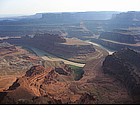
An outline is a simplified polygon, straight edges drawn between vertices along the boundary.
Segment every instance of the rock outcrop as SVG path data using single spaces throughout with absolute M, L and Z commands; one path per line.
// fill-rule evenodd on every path
M 128 49 L 124 49 L 120 51 L 115 53 L 112 55 L 107 56 L 104 62 L 103 63 L 103 69 L 104 73 L 105 73 L 109 74 L 113 76 L 122 82 L 126 87 L 131 95 L 135 96 L 136 95 L 140 95 L 140 63 L 140 54 L 132 50 Z
M 135 12 L 137 11 L 130 11 L 128 12 L 124 12 L 117 14 L 112 17 L 112 20 L 116 20 L 124 22 L 124 21 L 128 22 L 135 21 L 140 21 L 140 12 L 139 11 Z
M 117 28 L 124 28 L 135 27 L 139 27 L 140 25 L 140 21 L 139 23 L 140 19 L 140 12 L 138 11 L 130 11 L 128 12 L 124 12 L 114 15 L 110 21 L 110 26 L 112 26 L 115 30 L 115 28 L 119 29 Z
M 119 42 L 111 40 L 104 39 L 102 38 L 97 38 L 99 39 L 95 38 L 91 38 L 90 40 L 103 46 L 107 48 L 108 49 L 115 51 L 119 51 L 126 48 L 134 49 L 135 50 L 140 51 L 140 44 L 131 44 Z
M 82 93 L 74 92 L 69 88 L 71 84 L 74 79 L 71 69 L 66 66 L 59 68 L 54 68 L 56 69 L 50 68 L 46 69 L 42 66 L 37 65 L 39 66 L 34 66 L 29 70 L 26 72 L 25 76 L 22 77 L 17 79 L 9 89 L 5 91 L 0 93 L 2 95 L 3 95 L 1 100 L 0 103 L 3 104 L 89 104 L 93 102 L 94 98 L 88 93 Z
M 108 11 L 104 11 L 102 12 L 77 12 L 71 13 L 67 12 L 59 13 L 44 13 L 42 16 L 42 20 L 47 22 L 48 23 L 54 24 L 55 23 L 59 24 L 66 23 L 70 24 L 71 23 L 75 23 L 85 20 L 103 20 L 110 19 L 113 13 L 114 14 L 118 12 Z
M 67 39 L 59 35 L 55 34 L 50 34 L 47 33 L 43 34 L 37 34 L 33 37 L 27 36 L 25 36 L 21 38 L 12 38 L 3 40 L 3 42 L 9 42 L 9 43 L 23 46 L 27 46 L 27 48 L 33 47 L 34 48 L 40 49 L 56 56 L 68 59 L 81 56 L 83 55 L 87 55 L 95 52 L 95 50 L 92 44 L 86 43 L 83 41 L 75 40 L 77 41 L 76 43 L 72 43 L 74 39 Z M 68 43 L 67 40 L 70 40 Z
M 123 43 L 136 44 L 135 36 L 130 34 L 131 33 L 127 33 L 115 32 L 105 32 L 101 33 L 101 34 L 99 38 L 104 39 L 115 41 Z
M 67 41 L 64 39 L 65 38 L 57 34 L 53 34 L 45 33 L 43 34 L 37 34 L 32 37 L 31 37 L 27 35 L 20 38 L 15 38 L 3 39 L 3 43 L 5 41 L 10 43 L 13 44 L 23 44 L 24 42 L 24 45 L 29 45 L 34 44 L 35 46 L 39 46 L 37 45 L 42 46 L 43 44 L 43 48 L 45 45 L 46 47 L 52 45 L 50 46 L 54 46 L 55 43 L 63 43 Z

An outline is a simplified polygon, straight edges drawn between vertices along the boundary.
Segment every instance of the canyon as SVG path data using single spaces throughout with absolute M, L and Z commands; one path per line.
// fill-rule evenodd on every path
M 139 12 L 128 12 L 120 13 L 114 12 L 110 13 L 106 12 L 102 13 L 82 12 L 84 13 L 54 13 L 48 14 L 44 13 L 33 17 L 15 19 L 3 20 L 0 21 L 0 104 L 139 104 L 140 100 L 140 86 L 139 71 L 140 67 L 139 62 L 140 56 L 139 52 L 140 48 Z M 72 20 L 79 16 L 76 20 Z

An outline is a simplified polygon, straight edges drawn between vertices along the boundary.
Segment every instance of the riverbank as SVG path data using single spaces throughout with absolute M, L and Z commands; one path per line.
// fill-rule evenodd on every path
M 114 51 L 112 51 L 104 47 L 103 46 L 93 42 L 89 41 L 86 42 L 89 43 L 93 45 L 97 46 L 107 51 L 109 54 L 110 55 L 114 53 Z
M 29 48 L 33 51 L 35 51 L 33 52 L 44 60 L 51 61 L 61 61 L 59 62 L 63 61 L 65 64 L 72 65 L 79 67 L 83 67 L 86 65 L 84 64 L 78 63 L 63 59 L 49 53 L 45 51 L 32 47 Z

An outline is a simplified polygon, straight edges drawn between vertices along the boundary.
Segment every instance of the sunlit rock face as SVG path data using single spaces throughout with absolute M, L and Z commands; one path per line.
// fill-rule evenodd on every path
M 76 87 L 72 88 L 71 83 L 74 79 L 73 74 L 71 69 L 66 66 L 59 68 L 49 68 L 45 69 L 43 66 L 37 65 L 39 66 L 34 66 L 29 69 L 24 76 L 19 78 L 10 86 L 8 90 L 5 91 L 0 93 L 1 97 L 0 103 L 3 104 L 89 104 L 93 103 L 94 99 L 93 96 L 86 92 L 81 93 L 75 92 L 74 92 Z

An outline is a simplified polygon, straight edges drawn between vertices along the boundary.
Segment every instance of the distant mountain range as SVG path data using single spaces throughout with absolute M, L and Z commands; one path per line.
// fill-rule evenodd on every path
M 43 13 L 37 13 L 33 15 L 2 15 L 0 16 L 0 20 L 13 20 L 26 19 L 36 19 L 41 18 Z
M 134 21 L 140 21 L 140 12 L 136 11 L 130 11 L 128 12 L 124 12 L 114 15 L 112 19 L 120 21 L 124 21 L 122 22 L 127 21 L 127 22 Z
M 106 20 L 112 18 L 113 13 L 114 14 L 117 14 L 121 12 L 111 11 L 100 11 L 98 12 L 70 12 L 54 13 L 36 13 L 35 15 L 23 16 L 18 16 L 14 15 L 12 16 L 10 15 L 9 17 L 5 17 L 3 16 L 0 20 L 12 20 L 27 19 L 36 19 L 40 18 L 48 20 L 51 22 L 58 21 L 63 21 L 65 22 L 73 20 L 79 21 L 80 20 Z

